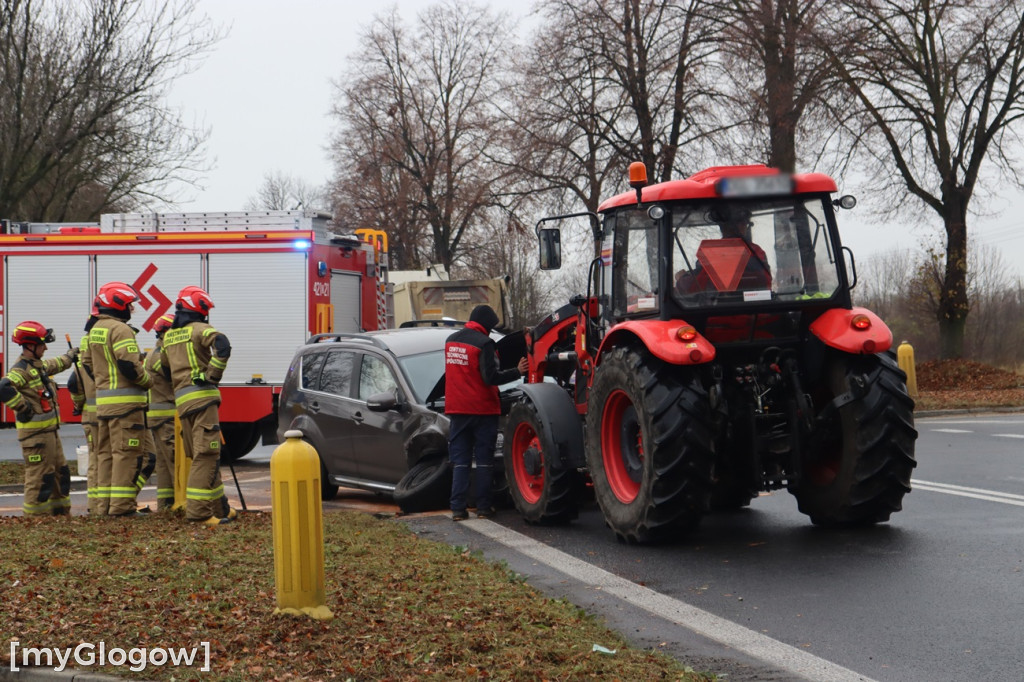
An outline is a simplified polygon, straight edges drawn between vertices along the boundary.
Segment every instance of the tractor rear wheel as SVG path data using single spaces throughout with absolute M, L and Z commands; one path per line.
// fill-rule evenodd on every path
M 915 466 L 914 443 L 917 436 L 913 415 L 914 402 L 907 393 L 905 374 L 899 369 L 893 354 L 867 356 L 835 355 L 825 373 L 825 384 L 816 392 L 821 409 L 817 426 L 804 456 L 801 476 L 794 491 L 800 511 L 808 515 L 814 524 L 830 526 L 867 525 L 887 521 L 892 513 L 902 509 L 902 499 L 910 490 L 911 473 Z
M 536 413 L 533 403 L 522 400 L 511 407 L 506 424 L 504 463 L 508 490 L 516 507 L 528 523 L 555 524 L 567 522 L 577 517 L 577 505 L 583 485 L 580 474 L 574 469 L 558 467 L 556 446 Z
M 714 462 L 709 401 L 706 392 L 694 376 L 686 376 L 686 370 L 665 364 L 643 351 L 621 348 L 612 351 L 600 362 L 589 397 L 586 431 L 587 459 L 596 497 L 607 523 L 620 540 L 631 543 L 668 539 L 693 528 L 708 509 L 712 485 Z

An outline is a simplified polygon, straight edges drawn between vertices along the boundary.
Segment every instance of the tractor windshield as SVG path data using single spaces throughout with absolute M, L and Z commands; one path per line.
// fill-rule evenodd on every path
M 671 225 L 673 288 L 670 294 L 683 306 L 712 306 L 765 301 L 799 300 L 830 297 L 839 286 L 834 246 L 829 239 L 823 201 L 821 197 L 795 201 L 790 198 L 741 202 L 721 201 L 671 206 L 667 218 Z

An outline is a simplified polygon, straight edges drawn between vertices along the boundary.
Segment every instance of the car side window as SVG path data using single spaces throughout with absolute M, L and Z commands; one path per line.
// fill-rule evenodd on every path
M 316 390 L 319 383 L 320 374 L 324 361 L 325 353 L 305 354 L 301 361 L 301 386 L 303 389 Z
M 395 377 L 391 369 L 385 361 L 373 355 L 365 354 L 362 358 L 360 374 L 358 398 L 364 400 L 375 394 L 394 391 L 398 385 Z
M 350 396 L 351 380 L 354 365 L 355 353 L 348 351 L 333 351 L 326 354 L 326 360 L 321 374 L 319 390 L 328 393 L 344 397 Z

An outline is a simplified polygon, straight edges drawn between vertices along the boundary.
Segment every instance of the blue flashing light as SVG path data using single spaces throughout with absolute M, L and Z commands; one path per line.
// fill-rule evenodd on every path
M 293 244 L 293 248 L 296 250 L 306 250 L 310 248 L 313 243 L 309 240 L 296 240 Z

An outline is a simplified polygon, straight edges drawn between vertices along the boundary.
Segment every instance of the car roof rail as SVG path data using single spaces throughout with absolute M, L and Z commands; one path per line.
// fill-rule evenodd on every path
M 380 339 L 363 333 L 320 333 L 312 336 L 307 340 L 306 345 L 330 341 L 353 340 L 370 343 L 382 349 L 388 350 L 388 346 Z
M 402 322 L 398 328 L 427 327 L 464 327 L 467 323 L 464 321 L 449 319 L 419 319 Z

